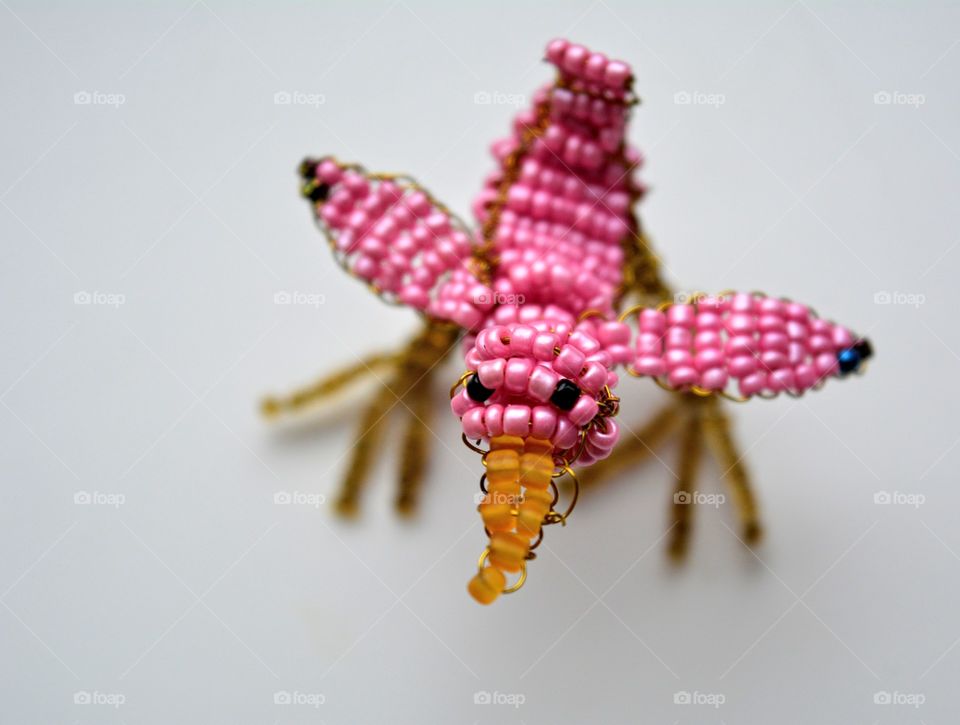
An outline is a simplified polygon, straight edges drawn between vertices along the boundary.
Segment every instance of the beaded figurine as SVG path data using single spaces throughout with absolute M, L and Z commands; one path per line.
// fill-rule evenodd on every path
M 340 512 L 353 513 L 389 413 L 395 406 L 409 414 L 401 456 L 397 505 L 402 512 L 413 511 L 426 464 L 431 384 L 436 367 L 460 341 L 467 369 L 451 389 L 451 410 L 461 421 L 464 443 L 482 455 L 480 512 L 488 541 L 467 590 L 483 605 L 520 587 L 546 526 L 566 522 L 581 487 L 573 468 L 576 464 L 586 485 L 637 462 L 676 430 L 680 438 L 669 552 L 683 555 L 690 526 L 690 497 L 704 445 L 716 456 L 736 502 L 744 541 L 752 544 L 761 536 L 756 504 L 720 401 L 803 394 L 830 379 L 861 371 L 871 354 L 871 344 L 798 303 L 753 293 L 675 295 L 661 278 L 657 262 L 632 209 L 645 192 L 636 175 L 643 158 L 624 138 L 629 112 L 635 103 L 630 66 L 562 39 L 548 44 L 545 57 L 557 70 L 556 80 L 536 91 L 531 107 L 516 115 L 511 136 L 492 144 L 497 168 L 486 180 L 473 208 L 479 226 L 475 232 L 409 177 L 374 173 L 327 156 L 301 163 L 302 188 L 339 264 L 385 300 L 417 309 L 424 318 L 423 328 L 404 349 L 368 358 L 286 398 L 264 401 L 268 415 L 299 409 L 368 374 L 377 374 L 386 384 L 365 410 L 338 502 Z M 673 393 L 670 402 L 618 445 L 618 369 L 637 377 L 648 377 Z M 572 483 L 571 503 L 558 507 L 563 477 Z

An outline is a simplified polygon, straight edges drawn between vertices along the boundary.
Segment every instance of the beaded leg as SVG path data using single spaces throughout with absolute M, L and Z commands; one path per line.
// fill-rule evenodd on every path
M 685 556 L 691 531 L 694 506 L 694 485 L 703 453 L 703 432 L 701 412 L 699 404 L 688 405 L 688 417 L 682 430 L 676 476 L 677 476 L 672 503 L 672 525 L 668 552 L 673 559 L 680 560 Z
M 717 400 L 711 399 L 706 407 L 703 422 L 706 441 L 722 471 L 721 478 L 728 484 L 737 509 L 741 527 L 741 535 L 745 543 L 752 545 L 758 542 L 762 536 L 762 528 L 759 519 L 756 500 L 746 471 L 742 462 L 743 456 L 739 453 L 732 436 L 729 420 Z

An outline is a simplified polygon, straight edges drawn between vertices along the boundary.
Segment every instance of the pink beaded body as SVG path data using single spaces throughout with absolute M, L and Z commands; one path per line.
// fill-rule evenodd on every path
M 465 329 L 465 363 L 489 394 L 477 401 L 464 386 L 450 402 L 468 438 L 487 439 L 502 434 L 548 438 L 558 450 L 570 450 L 585 436 L 577 461 L 584 466 L 607 455 L 618 438 L 617 426 L 609 415 L 600 415 L 602 400 L 619 382 L 615 367 L 626 364 L 636 374 L 655 377 L 671 388 L 704 392 L 733 391 L 743 397 L 784 392 L 800 394 L 839 372 L 838 354 L 858 342 L 847 329 L 818 318 L 798 303 L 740 293 L 697 299 L 659 309 L 645 309 L 624 322 L 616 318 L 617 294 L 623 279 L 624 239 L 637 232 L 630 208 L 644 193 L 636 175 L 642 156 L 624 140 L 632 99 L 630 67 L 560 39 L 547 45 L 546 57 L 558 70 L 558 82 L 538 89 L 530 106 L 515 117 L 512 134 L 491 146 L 499 167 L 487 179 L 473 206 L 482 234 L 473 234 L 438 202 L 402 179 L 378 177 L 328 158 L 315 164 L 315 176 L 326 194 L 317 212 L 345 266 L 379 292 L 435 318 L 455 323 Z M 581 393 L 568 410 L 551 402 L 559 382 L 571 381 Z M 486 278 L 476 260 L 477 249 L 496 263 L 488 265 Z

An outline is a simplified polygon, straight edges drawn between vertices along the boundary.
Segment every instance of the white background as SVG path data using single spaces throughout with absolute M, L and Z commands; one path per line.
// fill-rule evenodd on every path
M 0 720 L 13 723 L 578 722 L 751 723 L 954 723 L 960 667 L 957 380 L 960 343 L 954 291 L 960 266 L 956 217 L 960 143 L 956 79 L 960 64 L 960 8 L 948 3 L 690 5 L 619 3 L 219 3 L 28 3 L 5 0 L 0 8 L 0 91 L 3 99 L 0 182 L 0 421 L 3 504 L 0 508 Z M 463 216 L 491 163 L 486 147 L 507 130 L 512 106 L 474 103 L 475 93 L 526 94 L 552 76 L 540 59 L 546 40 L 562 34 L 633 64 L 642 101 L 630 135 L 646 154 L 651 193 L 640 210 L 673 282 L 684 289 L 759 289 L 800 299 L 873 339 L 878 355 L 868 374 L 797 401 L 785 398 L 736 408 L 736 427 L 759 487 L 768 536 L 754 556 L 736 541 L 731 507 L 700 509 L 688 564 L 672 570 L 663 551 L 674 451 L 583 499 L 569 527 L 552 530 L 522 593 L 481 609 L 464 592 L 484 539 L 472 500 L 480 467 L 445 408 L 445 388 L 461 371 L 455 360 L 439 378 L 430 478 L 419 518 L 403 523 L 392 512 L 396 435 L 363 500 L 364 514 L 356 524 L 336 520 L 331 507 L 275 506 L 276 491 L 334 496 L 362 395 L 309 423 L 272 430 L 257 417 L 256 400 L 403 339 L 417 327 L 413 314 L 384 306 L 334 265 L 298 194 L 294 168 L 303 155 L 332 152 L 377 170 L 409 171 Z M 638 425 L 659 399 L 652 383 L 622 383 L 624 423 Z M 278 290 L 324 295 L 319 307 L 273 304 Z M 276 705 L 278 691 L 323 695 L 323 705 Z M 878 492 L 922 495 L 920 507 L 874 504 Z M 473 704 L 480 691 L 522 696 L 522 706 Z M 673 704 L 681 691 L 722 696 L 723 706 Z M 121 506 L 73 503 L 79 491 L 124 496 Z M 719 106 L 674 103 L 682 91 L 723 95 Z M 122 295 L 122 305 L 74 304 L 83 292 Z M 273 103 L 281 91 L 315 94 L 316 105 Z M 912 94 L 916 105 L 874 103 L 880 91 Z M 89 692 L 124 704 L 73 704 L 76 692 Z M 720 491 L 719 472 L 711 467 L 700 483 L 705 492 Z M 878 691 L 924 703 L 875 705 Z M 78 105 L 74 93 L 101 93 Z

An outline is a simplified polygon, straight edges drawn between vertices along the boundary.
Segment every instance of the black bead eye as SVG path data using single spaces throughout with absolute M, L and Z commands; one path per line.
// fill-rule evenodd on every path
M 859 339 L 852 348 L 858 352 L 862 361 L 870 359 L 873 355 L 873 351 L 871 343 L 866 339 Z
M 861 355 L 855 347 L 850 347 L 842 350 L 837 353 L 837 359 L 841 375 L 845 375 L 854 372 L 858 369 L 861 362 Z
M 558 408 L 567 412 L 572 409 L 581 395 L 581 391 L 577 385 L 571 381 L 566 379 L 561 379 L 557 384 L 554 391 L 551 396 L 550 401 Z
M 326 201 L 328 197 L 330 189 L 329 185 L 315 180 L 311 180 L 306 183 L 303 188 L 303 195 L 314 202 Z
M 308 182 L 315 179 L 318 165 L 316 161 L 308 160 L 304 160 L 300 165 L 298 170 L 301 177 L 304 181 Z
M 477 373 L 474 373 L 468 381 L 466 385 L 466 390 L 468 397 L 475 401 L 480 403 L 484 402 L 492 396 L 495 391 L 484 386 L 481 382 Z

